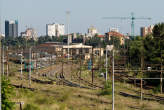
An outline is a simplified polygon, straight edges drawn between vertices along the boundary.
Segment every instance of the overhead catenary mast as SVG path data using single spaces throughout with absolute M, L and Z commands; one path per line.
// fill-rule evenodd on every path
M 113 75 L 112 82 L 112 110 L 114 110 L 114 106 L 115 102 L 114 99 L 115 101 L 114 94 L 114 89 L 115 91 L 114 84 L 114 47 L 113 49 L 113 57 L 112 64 L 113 64 L 112 68 L 113 66 L 112 71 Z
M 4 77 L 4 44 L 2 47 L 2 74 Z
M 69 19 L 70 11 L 66 11 L 67 19 L 67 39 L 68 51 L 68 61 L 69 59 L 69 39 L 70 41 L 69 34 Z
M 107 82 L 107 77 L 108 69 L 107 71 L 108 67 L 107 64 L 108 66 L 108 64 L 107 51 L 108 53 L 107 47 L 106 45 L 106 74 L 105 79 Z
M 31 68 L 32 64 L 31 59 L 31 46 L 29 49 L 29 86 L 31 86 Z
M 6 74 L 8 78 L 9 75 L 9 67 L 8 54 L 8 47 L 6 47 L 6 65 L 7 63 L 6 68 Z
M 2 48 L 1 41 L 0 44 L 0 83 L 1 81 L 2 77 L 1 79 L 2 75 L 2 71 L 1 68 L 2 70 L 1 64 L 2 66 L 2 56 L 1 58 L 2 52 Z M 0 85 L 0 108 L 2 104 L 1 100 L 2 102 L 1 98 L 2 100 L 1 91 L 1 82 Z M 2 36 L 1 35 L 1 22 L 0 22 L 0 42 L 1 40 Z M 1 15 L 0 17 L 0 21 L 1 21 Z
M 22 68 L 23 70 L 22 64 L 23 60 L 22 56 L 23 58 L 23 50 L 22 48 L 21 55 L 21 81 L 23 79 L 22 76 L 23 78 L 22 73 L 23 75 Z

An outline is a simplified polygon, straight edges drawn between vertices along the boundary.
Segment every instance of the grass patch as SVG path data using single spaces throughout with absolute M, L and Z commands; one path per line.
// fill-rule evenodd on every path
M 17 94 L 12 96 L 13 101 L 23 101 L 24 103 L 23 107 L 24 109 L 22 110 L 106 110 L 104 109 L 109 110 L 112 108 L 112 83 L 108 81 L 107 83 L 105 82 L 103 77 L 99 77 L 95 77 L 94 81 L 94 83 L 100 86 L 104 85 L 105 89 L 102 90 L 98 89 L 93 89 L 95 90 L 89 89 L 79 88 L 57 85 L 55 84 L 51 85 L 47 84 L 43 84 L 32 82 L 32 88 L 33 88 L 37 89 L 35 91 L 31 91 L 28 89 L 14 88 Z M 138 96 L 137 92 L 136 91 L 140 92 L 140 88 L 134 86 L 125 82 L 125 83 L 115 81 L 115 108 L 118 110 L 133 110 L 136 108 L 139 110 L 143 109 L 146 110 L 163 110 L 164 106 L 161 101 L 160 103 L 155 101 L 142 101 L 146 104 L 144 105 L 140 104 L 140 99 L 135 99 L 131 97 L 125 97 L 119 94 L 120 91 L 134 95 Z M 10 76 L 12 83 L 13 84 L 19 85 L 22 81 L 24 86 L 28 87 L 28 80 L 19 80 L 18 76 L 20 74 L 19 70 L 15 76 Z M 83 70 L 81 74 L 82 78 L 86 80 L 91 82 L 91 71 L 89 70 Z M 48 80 L 50 79 L 40 76 L 35 75 L 37 74 L 32 74 L 32 77 L 36 78 L 40 80 Z M 73 73 L 71 74 L 67 74 L 68 76 L 74 74 L 74 76 L 76 76 L 76 72 L 74 72 L 79 70 L 77 70 L 73 68 Z M 23 72 L 23 74 L 24 78 L 28 78 L 28 72 Z M 76 78 L 72 80 L 74 81 L 78 84 L 79 82 L 78 78 L 74 77 Z M 19 110 L 19 105 L 16 105 L 16 110 Z M 150 93 L 149 91 L 145 90 L 144 89 L 144 93 Z M 96 71 L 95 72 L 95 76 L 100 72 Z M 80 83 L 85 86 L 89 86 L 86 84 Z M 162 97 L 164 97 L 161 93 L 160 95 Z M 66 65 L 65 63 L 64 68 Z M 51 77 L 54 78 L 55 80 L 55 77 Z
M 33 104 L 27 104 L 23 110 L 40 110 L 39 107 Z
M 112 93 L 112 83 L 110 81 L 106 81 L 108 82 L 105 82 L 104 87 L 104 89 L 100 91 L 100 95 L 111 95 Z
M 27 89 L 20 88 L 20 90 L 18 92 L 22 95 L 19 97 L 23 97 L 21 96 L 26 97 L 33 97 L 34 96 L 34 92 Z
M 59 108 L 59 110 L 66 110 L 66 105 L 65 104 L 61 104 Z
M 40 105 L 45 104 L 50 105 L 48 104 L 53 104 L 55 102 L 52 98 L 48 97 L 44 97 L 40 96 L 39 98 L 36 98 L 35 103 L 39 104 Z
M 66 92 L 64 93 L 57 99 L 58 101 L 63 102 L 67 101 L 72 93 L 70 92 Z

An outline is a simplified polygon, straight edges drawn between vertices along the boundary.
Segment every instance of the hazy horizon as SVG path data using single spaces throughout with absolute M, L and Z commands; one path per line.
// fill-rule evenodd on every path
M 163 0 L 154 1 L 140 0 L 135 1 L 129 0 L 124 1 L 118 0 L 88 0 L 79 1 L 75 0 L 71 0 L 67 1 L 63 0 L 48 0 L 44 1 L 36 0 L 13 0 L 15 1 L 7 0 L 1 0 L 0 5 L 1 3 L 1 21 L 2 33 L 4 33 L 4 24 L 5 20 L 18 20 L 19 24 L 19 33 L 26 30 L 26 26 L 29 27 L 35 28 L 35 29 L 40 37 L 40 35 L 45 35 L 46 33 L 46 24 L 52 23 L 57 22 L 55 23 L 65 24 L 65 27 L 67 22 L 66 17 L 66 11 L 70 11 L 70 32 L 75 32 L 86 33 L 88 27 L 92 26 L 96 27 L 101 34 L 103 34 L 108 31 L 110 27 L 114 27 L 119 28 L 120 32 L 125 34 L 126 33 L 130 33 L 131 20 L 105 20 L 101 18 L 104 17 L 130 17 L 131 12 L 134 12 L 135 16 L 138 17 L 150 17 L 153 19 L 151 20 L 136 20 L 135 23 L 135 34 L 139 35 L 140 27 L 147 26 L 158 23 L 163 21 L 164 17 L 161 13 L 158 13 L 162 10 L 164 10 L 163 6 L 164 2 Z

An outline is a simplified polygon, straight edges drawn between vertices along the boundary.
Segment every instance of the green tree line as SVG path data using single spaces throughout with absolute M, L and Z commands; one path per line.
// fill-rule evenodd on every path
M 128 54 L 130 58 L 130 64 L 132 68 L 139 69 L 148 69 L 149 66 L 152 70 L 158 70 L 160 71 L 153 72 L 149 71 L 145 73 L 142 75 L 143 77 L 154 78 L 160 78 L 161 76 L 161 71 L 159 70 L 162 70 L 164 66 L 163 67 L 164 63 L 164 23 L 158 23 L 160 24 L 156 24 L 153 29 L 153 33 L 148 35 L 144 37 L 139 37 L 139 36 L 134 38 L 134 39 L 129 42 L 129 49 Z M 148 82 L 152 85 L 159 85 L 160 81 L 161 80 L 148 80 Z

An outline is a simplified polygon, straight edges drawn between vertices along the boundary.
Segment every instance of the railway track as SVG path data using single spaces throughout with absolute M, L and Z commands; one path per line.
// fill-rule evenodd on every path
M 76 72 L 76 75 L 74 75 L 75 78 L 79 81 L 81 82 L 79 83 L 82 83 L 92 88 L 98 88 L 103 89 L 104 87 L 99 86 L 88 81 L 84 79 L 79 77 L 78 75 L 80 71 Z
M 150 94 L 147 94 L 143 93 L 143 97 L 144 95 L 143 100 L 154 101 L 156 101 L 160 103 L 164 104 L 164 97 L 154 95 Z M 138 99 L 142 98 L 139 96 L 127 93 L 121 91 L 121 92 L 118 93 L 121 95 L 127 97 L 136 98 L 134 99 Z
M 73 82 L 65 79 L 66 78 L 62 78 L 56 83 L 60 85 L 62 85 L 60 84 L 72 87 L 76 87 L 88 89 L 92 89 L 89 87 L 83 86 L 79 84 Z
M 79 78 L 80 80 L 81 81 L 89 86 L 94 88 L 98 88 L 103 89 L 104 87 L 99 86 L 88 81 L 81 78 Z

